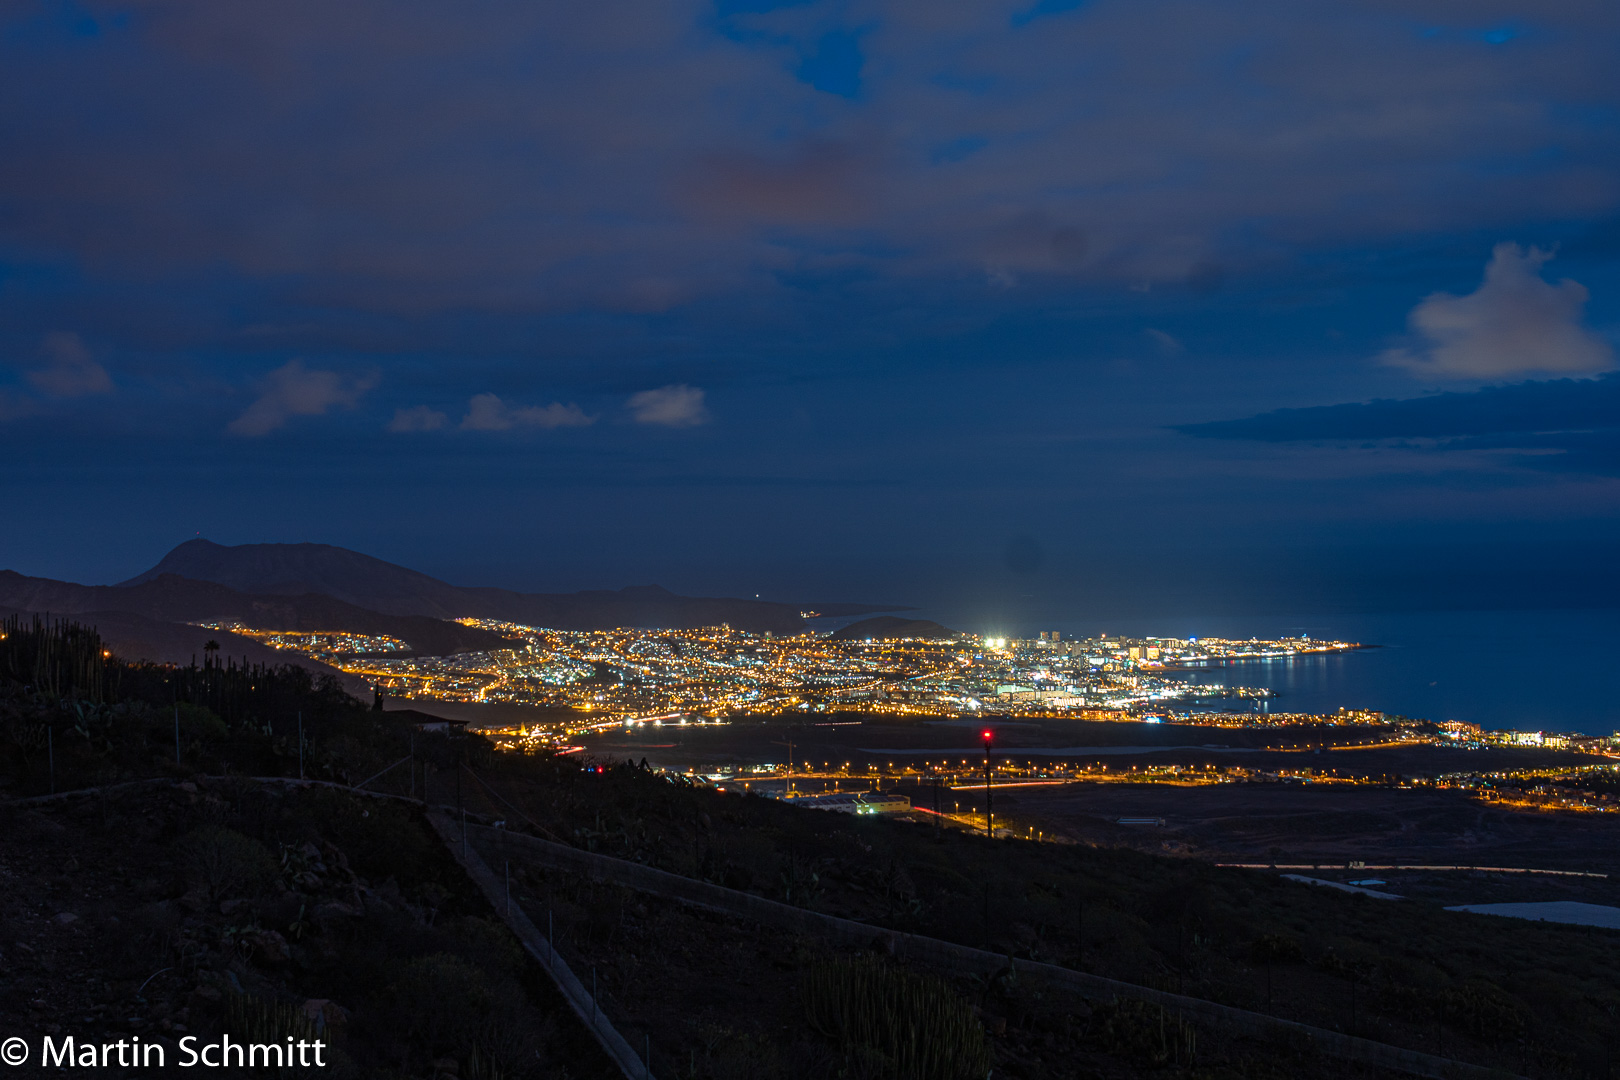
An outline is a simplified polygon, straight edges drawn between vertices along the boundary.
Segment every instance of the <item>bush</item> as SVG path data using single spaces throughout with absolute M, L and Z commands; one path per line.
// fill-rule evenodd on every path
M 1276 964 L 1299 963 L 1305 959 L 1302 944 L 1294 937 L 1283 934 L 1266 934 L 1254 941 L 1250 950 L 1252 958 L 1255 962 L 1265 964 Z
M 1527 1028 L 1527 1015 L 1518 1003 L 1498 986 L 1484 979 L 1472 979 L 1460 986 L 1441 990 L 1437 996 L 1436 1007 L 1447 1023 L 1490 1043 L 1500 1042 L 1522 1035 Z
M 1098 1009 L 1092 1017 L 1091 1036 L 1104 1050 L 1145 1064 L 1162 1065 L 1172 1063 L 1185 1066 L 1192 1064 L 1196 1048 L 1196 1030 L 1189 1022 L 1153 1003 L 1129 999 L 1115 1001 Z
M 217 900 L 233 895 L 255 895 L 270 886 L 279 875 L 279 866 L 269 851 L 260 843 L 236 831 L 211 825 L 191 833 L 180 844 L 182 860 L 190 878 L 204 887 L 210 899 Z

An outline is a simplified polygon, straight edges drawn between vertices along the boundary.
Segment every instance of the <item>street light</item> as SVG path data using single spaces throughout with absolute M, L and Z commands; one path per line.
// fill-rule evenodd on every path
M 993 731 L 985 730 L 982 734 L 985 757 L 986 815 L 987 836 L 993 839 L 993 819 L 991 782 L 992 768 Z

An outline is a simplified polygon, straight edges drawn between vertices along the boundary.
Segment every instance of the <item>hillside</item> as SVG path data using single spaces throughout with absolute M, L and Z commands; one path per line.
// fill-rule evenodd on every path
M 1220 1006 L 1272 1016 L 1542 1080 L 1607 1077 L 1620 940 L 1612 931 L 1505 920 L 1309 887 L 1265 873 L 1090 845 L 990 838 L 926 823 L 840 815 L 705 787 L 627 763 L 497 753 L 476 733 L 424 732 L 295 669 L 128 667 L 73 626 L 37 633 L 15 627 L 0 643 L 0 915 L 8 970 L 20 992 L 0 994 L 0 1023 L 37 1048 L 44 1034 L 104 1043 L 135 1034 L 174 1053 L 181 1037 L 300 1032 L 319 1024 L 348 1080 L 592 1080 L 610 1075 L 586 1028 L 553 991 L 540 959 L 558 955 L 590 986 L 591 1009 L 651 1056 L 651 1075 L 706 1080 L 810 1080 L 912 1076 L 1022 1080 L 1187 1080 L 1391 1077 L 1390 1072 L 1337 1059 L 1298 1029 L 1246 1030 L 1209 1021 Z M 896 1029 L 952 1039 L 976 1068 L 898 1072 Z M 945 950 L 892 952 L 896 934 L 1007 958 L 993 973 L 969 974 Z M 1117 982 L 1080 993 L 1040 973 L 1038 962 Z M 508 931 L 520 917 L 550 938 L 526 955 Z M 493 872 L 482 896 L 457 863 L 479 853 Z M 798 912 L 845 918 L 856 932 L 834 938 Z M 725 908 L 680 902 L 698 884 L 726 892 Z M 1154 994 L 1180 994 L 1203 1003 L 1197 1016 L 1152 1003 Z M 1451 1064 L 1415 1074 L 1484 1078 L 1486 1070 Z M 613 862 L 612 876 L 580 869 L 586 852 Z M 537 857 L 533 838 L 550 839 L 567 859 Z
M 220 654 L 240 663 L 266 665 L 296 664 L 317 675 L 328 675 L 339 679 L 350 692 L 365 693 L 369 685 L 363 680 L 305 656 L 275 650 L 249 637 L 185 623 L 168 622 L 128 612 L 112 611 L 74 613 L 75 621 L 96 631 L 117 656 L 132 662 L 185 665 L 205 658 L 205 643 L 212 641 L 220 645 Z M 16 616 L 28 617 L 36 613 L 0 606 L 0 619 Z
M 849 640 L 921 638 L 934 639 L 954 638 L 960 633 L 933 621 L 883 615 L 862 620 L 844 627 L 829 635 L 836 640 Z
M 172 625 L 207 621 L 238 622 L 256 629 L 312 632 L 338 630 L 393 636 L 409 643 L 415 651 L 427 656 L 506 647 L 508 641 L 498 634 L 430 617 L 381 614 L 327 596 L 312 594 L 293 596 L 247 594 L 212 582 L 197 581 L 167 574 L 130 586 L 89 586 L 0 571 L 0 606 L 27 612 L 67 615 L 116 612 L 133 614 Z
M 135 588 L 170 574 L 220 584 L 245 593 L 268 595 L 320 594 L 375 612 L 449 619 L 468 617 L 487 618 L 559 629 L 582 630 L 636 627 L 685 628 L 725 624 L 748 631 L 793 634 L 805 629 L 798 605 L 745 599 L 680 596 L 656 585 L 563 594 L 530 594 L 492 587 L 461 587 L 355 551 L 323 544 L 255 544 L 227 546 L 196 538 L 174 548 L 153 568 L 121 585 Z M 889 607 L 839 604 L 818 607 L 825 614 L 859 614 Z

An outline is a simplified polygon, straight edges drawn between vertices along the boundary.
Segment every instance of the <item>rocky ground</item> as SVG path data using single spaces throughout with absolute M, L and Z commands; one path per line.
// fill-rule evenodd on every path
M 24 1037 L 37 1056 L 40 1035 L 101 1044 L 122 1039 L 161 1043 L 174 1076 L 181 1038 L 253 1033 L 274 1040 L 293 1033 L 332 1044 L 331 1067 L 309 1075 L 427 1080 L 444 1074 L 474 1080 L 506 1075 L 560 1079 L 606 1076 L 606 1064 L 414 812 L 391 803 L 312 789 L 201 779 L 131 784 L 97 794 L 0 807 L 0 1035 Z

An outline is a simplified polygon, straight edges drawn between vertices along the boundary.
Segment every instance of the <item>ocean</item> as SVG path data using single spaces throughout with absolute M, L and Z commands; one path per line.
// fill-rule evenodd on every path
M 1342 707 L 1371 709 L 1437 721 L 1460 720 L 1494 728 L 1610 734 L 1620 729 L 1620 612 L 1609 610 L 1560 610 L 1231 617 L 1189 616 L 1045 626 L 1063 632 L 1064 638 L 1098 635 L 1269 638 L 1307 633 L 1312 637 L 1354 641 L 1377 647 L 1339 655 L 1248 663 L 1193 673 L 1194 681 L 1268 687 L 1275 691 L 1270 711 L 1330 712 Z

